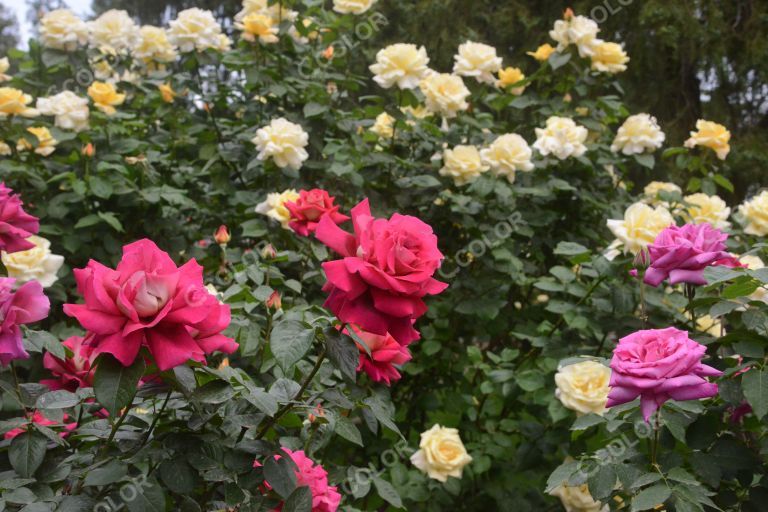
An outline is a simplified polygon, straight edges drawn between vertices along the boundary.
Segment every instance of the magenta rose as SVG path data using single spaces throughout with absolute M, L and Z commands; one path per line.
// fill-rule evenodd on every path
M 715 396 L 718 391 L 717 384 L 708 382 L 704 377 L 719 376 L 722 372 L 700 362 L 706 351 L 706 347 L 689 338 L 687 332 L 671 327 L 664 329 L 641 330 L 621 338 L 614 351 L 610 366 L 612 370 L 607 408 L 623 404 L 640 397 L 643 417 L 647 421 L 653 413 L 669 400 L 692 400 Z
M 314 189 L 309 191 L 303 190 L 299 190 L 299 197 L 295 202 L 287 201 L 284 205 L 291 215 L 291 219 L 288 226 L 298 234 L 304 236 L 308 236 L 315 231 L 320 219 L 324 216 L 328 216 L 335 224 L 339 224 L 349 219 L 348 216 L 339 213 L 339 206 L 334 204 L 335 197 L 329 195 L 327 191 L 320 189 Z
M 47 317 L 50 309 L 50 301 L 43 292 L 42 286 L 37 281 L 30 281 L 22 285 L 14 292 L 14 286 L 17 281 L 13 278 L 0 278 L 0 363 L 7 366 L 12 359 L 25 359 L 29 357 L 23 346 L 22 334 L 19 326 L 43 320 Z
M 87 331 L 84 344 L 92 347 L 92 358 L 104 353 L 110 353 L 125 366 L 131 365 L 139 355 L 140 348 L 146 347 L 158 369 L 164 371 L 183 364 L 189 360 L 204 362 L 206 355 L 216 351 L 231 353 L 239 347 L 232 339 L 220 334 L 230 323 L 230 306 L 221 303 L 203 286 L 203 269 L 194 259 L 178 268 L 168 254 L 160 250 L 152 241 L 146 239 L 124 246 L 122 259 L 115 270 L 91 260 L 86 268 L 74 270 L 78 289 L 85 299 L 85 304 L 64 304 L 64 313 L 76 318 Z
M 360 357 L 357 372 L 364 371 L 374 382 L 383 382 L 390 386 L 392 381 L 400 380 L 401 376 L 396 366 L 401 366 L 411 360 L 412 356 L 406 346 L 401 345 L 389 334 L 382 336 L 364 331 L 355 326 L 351 326 L 357 335 L 366 344 L 368 351 L 357 342 L 356 343 L 360 352 Z
M 73 392 L 82 387 L 92 387 L 95 367 L 92 367 L 93 357 L 93 346 L 84 344 L 84 338 L 80 336 L 73 336 L 62 342 L 62 345 L 71 351 L 72 355 L 67 357 L 63 360 L 56 357 L 48 351 L 43 355 L 43 366 L 54 375 L 55 379 L 44 379 L 39 382 L 54 390 L 64 389 Z
M 312 495 L 312 512 L 336 512 L 339 506 L 341 500 L 341 496 L 338 492 L 337 487 L 328 485 L 327 473 L 325 469 L 307 456 L 303 450 L 293 451 L 287 448 L 282 448 L 283 451 L 288 454 L 296 466 L 295 474 L 297 487 L 309 487 Z M 253 466 L 258 468 L 262 464 L 256 461 Z M 271 490 L 271 486 L 265 481 L 265 487 Z M 281 456 L 275 454 L 275 459 L 279 460 Z
M 26 239 L 39 232 L 39 219 L 25 212 L 22 206 L 22 202 L 16 194 L 2 182 L 0 182 L 0 251 L 11 253 L 32 249 L 36 246 Z
M 707 284 L 703 274 L 705 267 L 721 265 L 732 267 L 742 267 L 741 263 L 727 251 L 725 241 L 729 236 L 707 223 L 687 224 L 681 227 L 671 226 L 663 230 L 649 247 L 650 265 L 644 276 L 644 282 L 657 287 L 664 279 L 669 279 L 670 284 L 687 283 L 695 285 Z
M 329 294 L 325 304 L 342 322 L 359 325 L 363 330 L 382 336 L 389 334 L 403 346 L 419 338 L 419 334 L 413 327 L 414 322 L 427 311 L 422 297 L 441 293 L 448 285 L 432 278 L 444 258 L 437 246 L 437 239 L 430 226 L 415 217 L 395 214 L 388 220 L 372 217 L 367 198 L 351 210 L 354 234 L 343 231 L 327 215 L 321 218 L 316 233 L 318 239 L 344 258 L 322 264 L 328 281 L 323 289 Z

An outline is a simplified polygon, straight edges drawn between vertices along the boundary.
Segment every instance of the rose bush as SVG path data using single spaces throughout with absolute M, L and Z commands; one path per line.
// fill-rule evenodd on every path
M 111 10 L 88 22 L 63 9 L 45 13 L 27 51 L 9 51 L 8 84 L 0 89 L 0 246 L 4 268 L 0 288 L 1 504 L 8 510 L 286 510 L 508 510 L 607 510 L 762 510 L 768 490 L 765 442 L 768 397 L 765 235 L 768 231 L 768 193 L 735 199 L 727 156 L 739 151 L 739 141 L 713 120 L 700 120 L 688 140 L 670 140 L 651 112 L 623 103 L 622 70 L 632 65 L 631 56 L 587 17 L 566 11 L 537 49 L 494 49 L 475 36 L 456 49 L 454 63 L 444 68 L 430 62 L 431 48 L 383 39 L 387 20 L 376 1 L 278 2 L 246 0 L 234 20 L 220 20 L 200 7 L 184 10 L 162 27 L 140 27 L 127 12 Z

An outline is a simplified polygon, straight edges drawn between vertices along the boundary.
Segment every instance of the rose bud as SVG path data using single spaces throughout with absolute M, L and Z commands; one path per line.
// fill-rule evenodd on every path
M 266 301 L 267 308 L 277 310 L 281 309 L 282 305 L 281 298 L 279 292 L 275 290 L 271 294 Z
M 216 231 L 214 237 L 215 241 L 220 245 L 224 246 L 228 244 L 231 239 L 231 235 L 228 230 L 227 226 L 222 224 Z
M 83 146 L 83 147 L 81 151 L 82 156 L 84 156 L 88 158 L 92 158 L 93 157 L 95 153 L 95 149 L 94 145 L 90 142 Z
M 276 251 L 272 244 L 268 244 L 262 249 L 261 254 L 262 258 L 267 259 L 274 259 L 276 256 Z

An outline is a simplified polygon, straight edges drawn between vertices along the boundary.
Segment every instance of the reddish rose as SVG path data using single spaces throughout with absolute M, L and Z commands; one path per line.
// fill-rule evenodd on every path
M 40 383 L 46 385 L 52 390 L 58 390 L 62 389 L 73 392 L 82 387 L 92 387 L 93 381 L 93 346 L 83 344 L 84 338 L 80 336 L 71 336 L 61 344 L 72 352 L 72 356 L 63 360 L 53 356 L 50 352 L 46 352 L 43 359 L 43 365 L 57 378 L 40 380 Z
M 0 278 L 0 363 L 7 365 L 13 359 L 25 359 L 29 357 L 23 346 L 22 334 L 19 326 L 39 321 L 47 317 L 50 309 L 50 301 L 43 292 L 42 286 L 36 281 L 30 281 L 21 285 L 18 289 L 14 291 L 16 280 L 12 278 Z
M 356 340 L 360 355 L 357 371 L 364 371 L 374 382 L 385 382 L 388 386 L 393 381 L 399 380 L 401 376 L 395 365 L 402 366 L 412 358 L 407 346 L 400 345 L 390 334 L 382 336 L 364 331 L 355 326 L 351 326 L 358 337 L 365 343 L 366 347 L 361 346 Z M 347 329 L 343 332 L 348 334 Z
M 325 469 L 306 456 L 303 450 L 293 451 L 287 448 L 282 448 L 283 451 L 288 454 L 297 467 L 295 471 L 296 481 L 297 487 L 305 486 L 310 488 L 312 495 L 312 512 L 335 512 L 338 508 L 342 496 L 338 493 L 337 487 L 328 485 L 327 473 Z M 255 460 L 254 467 L 258 467 L 262 464 Z M 271 490 L 271 486 L 265 481 L 265 487 Z M 281 455 L 275 455 L 276 460 L 280 459 Z M 282 504 L 275 510 L 282 510 Z
M 0 251 L 11 253 L 32 249 L 36 246 L 25 239 L 39 232 L 39 219 L 25 212 L 22 206 L 22 202 L 16 194 L 2 182 L 0 182 Z
M 205 355 L 218 351 L 232 354 L 239 345 L 220 333 L 230 324 L 230 307 L 222 303 L 204 287 L 202 267 L 193 259 L 178 268 L 168 254 L 160 250 L 152 241 L 144 239 L 124 247 L 122 259 L 115 271 L 91 259 L 86 268 L 74 270 L 78 288 L 85 300 L 85 304 L 64 304 L 64 312 L 79 321 L 87 331 L 84 344 L 92 347 L 92 358 L 104 353 L 110 353 L 125 366 L 133 364 L 142 346 L 146 348 L 160 371 L 168 370 L 191 360 L 205 362 Z
M 448 285 L 432 278 L 444 258 L 437 246 L 437 239 L 430 226 L 415 217 L 395 214 L 389 219 L 377 219 L 371 216 L 367 198 L 351 210 L 354 234 L 343 231 L 327 215 L 321 218 L 316 233 L 318 239 L 344 258 L 322 264 L 328 280 L 323 289 L 329 294 L 325 304 L 342 322 L 359 325 L 363 330 L 382 336 L 390 334 L 403 346 L 419 338 L 419 334 L 413 327 L 414 321 L 428 310 L 422 297 L 441 293 Z
M 64 431 L 59 433 L 59 436 L 63 438 L 67 436 L 70 432 L 76 428 L 77 424 L 76 422 L 71 422 L 67 423 L 69 416 L 64 413 L 62 422 L 53 421 L 45 417 L 41 412 L 36 410 L 29 419 L 30 423 L 48 427 L 61 424 L 63 425 Z M 28 427 L 26 426 L 13 429 L 4 434 L 4 440 L 10 440 L 27 431 Z
M 299 190 L 299 197 L 295 202 L 287 201 L 284 205 L 290 213 L 291 217 L 289 225 L 297 234 L 304 236 L 314 233 L 321 218 L 327 215 L 335 224 L 339 224 L 349 219 L 349 217 L 338 212 L 339 206 L 334 204 L 334 197 L 329 195 L 327 191 L 320 189 L 314 189 L 309 191 L 303 190 Z
M 721 265 L 732 267 L 742 267 L 741 263 L 727 251 L 725 242 L 729 235 L 714 228 L 709 223 L 687 224 L 681 227 L 671 226 L 663 230 L 649 247 L 650 265 L 644 276 L 644 282 L 655 287 L 668 278 L 670 284 L 687 283 L 695 285 L 707 284 L 703 274 L 705 267 Z

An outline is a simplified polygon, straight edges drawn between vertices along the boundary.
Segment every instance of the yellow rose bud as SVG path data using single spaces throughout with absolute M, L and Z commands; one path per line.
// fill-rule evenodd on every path
M 533 52 L 525 52 L 530 56 L 540 62 L 547 61 L 553 52 L 555 52 L 555 48 L 549 44 L 547 43 L 541 45 Z

